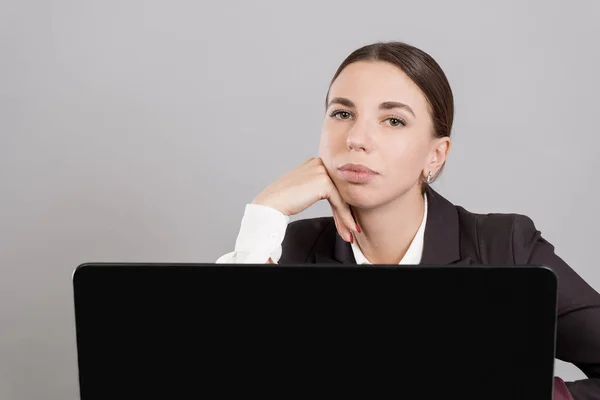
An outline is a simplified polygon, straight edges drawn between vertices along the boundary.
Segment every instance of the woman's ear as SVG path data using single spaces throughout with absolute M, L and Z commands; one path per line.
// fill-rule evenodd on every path
M 441 138 L 437 138 L 433 141 L 433 145 L 429 155 L 425 169 L 425 173 L 428 174 L 429 170 L 434 177 L 436 177 L 442 167 L 446 163 L 447 156 L 451 146 L 451 139 L 448 137 L 443 137 Z

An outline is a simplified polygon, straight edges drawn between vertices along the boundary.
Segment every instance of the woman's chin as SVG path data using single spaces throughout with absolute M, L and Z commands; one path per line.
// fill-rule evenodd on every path
M 346 203 L 355 208 L 362 209 L 368 209 L 375 208 L 380 202 L 380 196 L 373 192 L 372 190 L 370 191 L 363 187 L 361 188 L 340 188 L 340 194 Z
M 420 188 L 417 186 L 404 188 L 393 192 L 389 190 L 385 190 L 381 187 L 376 187 L 367 185 L 363 186 L 353 185 L 339 185 L 338 190 L 345 202 L 356 209 L 370 210 L 395 202 L 395 201 L 404 197 L 410 192 L 415 191 L 415 193 L 420 192 Z

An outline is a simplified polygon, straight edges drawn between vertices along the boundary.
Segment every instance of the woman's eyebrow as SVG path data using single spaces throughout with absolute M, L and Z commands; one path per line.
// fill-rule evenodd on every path
M 355 104 L 350 100 L 346 98 L 342 97 L 334 97 L 328 104 L 327 108 L 328 108 L 333 104 L 339 104 L 345 106 L 349 108 L 355 108 Z
M 379 109 L 384 110 L 389 110 L 397 108 L 404 109 L 415 117 L 417 117 L 411 107 L 406 104 L 400 102 L 392 101 L 387 101 L 379 104 Z M 333 104 L 339 104 L 349 108 L 356 108 L 354 103 L 350 99 L 342 97 L 335 97 L 328 102 L 327 109 Z
M 411 108 L 411 107 L 405 104 L 400 102 L 391 101 L 387 101 L 380 104 L 379 109 L 384 110 L 388 110 L 397 108 L 404 109 L 410 113 L 416 118 L 415 114 Z

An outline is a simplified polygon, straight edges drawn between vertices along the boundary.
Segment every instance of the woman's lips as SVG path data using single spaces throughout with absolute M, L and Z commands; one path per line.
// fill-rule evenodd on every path
M 376 177 L 377 173 L 364 165 L 360 164 L 356 164 L 348 163 L 341 166 L 338 170 L 342 177 L 347 181 L 351 183 L 366 183 L 370 181 Z

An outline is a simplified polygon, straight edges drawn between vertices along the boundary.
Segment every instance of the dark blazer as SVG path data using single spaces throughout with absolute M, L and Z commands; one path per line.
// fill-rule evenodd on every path
M 422 264 L 546 265 L 554 270 L 558 277 L 559 286 L 556 358 L 572 363 L 584 372 L 589 379 L 566 383 L 575 400 L 600 400 L 600 295 L 560 258 L 554 252 L 554 247 L 542 237 L 530 218 L 516 214 L 473 214 L 459 206 L 455 206 L 432 189 L 427 188 L 428 214 L 425 230 Z M 294 221 L 289 224 L 282 246 L 282 255 L 278 264 L 322 263 L 327 264 L 356 264 L 350 244 L 338 236 L 332 216 Z

